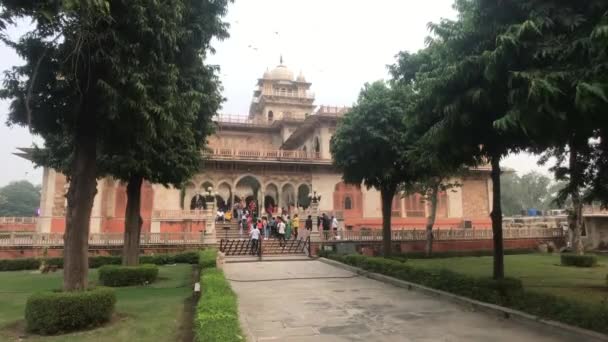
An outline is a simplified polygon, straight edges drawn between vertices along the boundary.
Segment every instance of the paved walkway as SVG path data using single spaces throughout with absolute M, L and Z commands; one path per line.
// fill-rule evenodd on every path
M 238 296 L 241 323 L 249 341 L 329 342 L 352 341 L 466 341 L 517 342 L 532 341 L 537 342 L 578 341 L 589 340 L 561 334 L 557 331 L 532 323 L 503 319 L 443 300 L 355 275 L 350 272 L 316 261 L 279 261 L 271 262 L 225 264 L 225 273 Z

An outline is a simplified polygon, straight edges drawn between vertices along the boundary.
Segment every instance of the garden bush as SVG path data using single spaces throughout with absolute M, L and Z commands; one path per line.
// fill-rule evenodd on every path
M 202 269 L 208 268 L 212 268 L 216 267 L 217 249 L 211 248 L 207 249 L 203 249 L 199 254 L 199 267 Z
M 140 255 L 140 264 L 150 264 L 163 265 L 177 263 L 181 263 L 198 264 L 199 260 L 199 254 L 195 251 L 182 252 L 184 253 L 170 254 L 144 255 Z M 0 259 L 0 271 L 34 270 L 40 267 L 43 258 L 22 258 L 18 259 Z M 94 256 L 89 258 L 89 268 L 98 268 L 105 265 L 119 265 L 123 262 L 120 256 Z M 63 269 L 63 258 L 57 257 L 52 258 L 44 258 L 47 265 L 52 265 Z
M 431 256 L 427 256 L 425 252 L 407 252 L 395 255 L 391 258 L 393 258 L 401 260 L 406 259 L 430 259 L 441 258 L 464 257 L 474 257 L 493 256 L 493 250 L 471 250 L 469 251 L 453 251 L 433 252 Z M 536 253 L 536 250 L 532 249 L 508 249 L 504 251 L 504 255 L 512 255 L 527 254 Z
M 582 304 L 562 297 L 525 290 L 520 279 L 507 278 L 500 280 L 468 276 L 448 270 L 432 271 L 414 267 L 400 261 L 375 257 L 368 257 L 360 255 L 344 255 L 328 254 L 328 258 L 370 271 L 386 275 L 481 301 L 513 308 L 544 318 L 550 319 L 592 330 L 607 333 L 608 307 L 607 303 L 599 303 L 594 305 Z
M 35 293 L 27 299 L 25 313 L 26 327 L 27 331 L 45 335 L 71 331 L 98 326 L 103 323 L 109 321 L 113 313 L 116 299 L 113 289 L 99 287 L 88 291 Z
M 237 298 L 235 294 L 232 290 L 222 271 L 215 268 L 204 268 L 201 277 L 201 286 L 202 290 L 201 297 L 197 306 L 197 313 L 195 319 L 195 331 L 196 341 L 203 342 L 211 342 L 216 341 L 221 342 L 244 341 L 239 322 L 238 313 Z
M 561 265 L 565 266 L 586 267 L 594 267 L 597 263 L 597 257 L 593 255 L 587 255 L 565 254 L 561 254 L 560 259 L 561 261 Z
M 134 266 L 104 265 L 98 270 L 99 280 L 102 285 L 115 287 L 120 286 L 124 286 L 148 284 L 153 282 L 157 279 L 158 273 L 158 266 L 150 264 L 142 264 L 144 265 Z
M 32 258 L 24 258 L 22 259 L 6 259 L 0 260 L 0 271 L 8 271 L 25 270 L 29 270 L 38 269 L 40 266 L 40 260 Z

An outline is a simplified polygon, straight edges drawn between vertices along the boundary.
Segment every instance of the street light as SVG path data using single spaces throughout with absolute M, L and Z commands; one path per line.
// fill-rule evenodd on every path
M 315 190 L 314 189 L 312 194 L 309 193 L 308 196 L 312 203 L 318 203 L 321 199 L 321 194 L 317 194 L 317 191 Z
M 211 186 L 207 188 L 205 193 L 206 197 L 206 199 L 208 202 L 213 201 L 218 194 L 217 192 L 213 191 L 213 189 Z

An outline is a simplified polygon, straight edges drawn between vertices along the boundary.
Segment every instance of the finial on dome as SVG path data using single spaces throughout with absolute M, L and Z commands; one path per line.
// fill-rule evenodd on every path
M 283 65 L 283 57 L 281 53 L 280 58 L 280 65 Z

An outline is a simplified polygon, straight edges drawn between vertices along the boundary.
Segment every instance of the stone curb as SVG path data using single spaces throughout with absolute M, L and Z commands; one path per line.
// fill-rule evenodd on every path
M 416 290 L 428 295 L 436 297 L 441 297 L 457 304 L 465 304 L 477 310 L 493 314 L 498 314 L 501 318 L 513 319 L 526 323 L 535 323 L 540 324 L 548 328 L 559 329 L 564 333 L 572 335 L 579 338 L 593 339 L 597 341 L 608 341 L 608 335 L 555 321 L 544 319 L 540 317 L 517 310 L 479 301 L 440 290 L 431 288 L 418 284 L 371 272 L 333 260 L 325 258 L 317 258 L 318 261 L 337 267 L 371 279 L 390 284 L 397 287 L 405 288 L 409 290 Z

